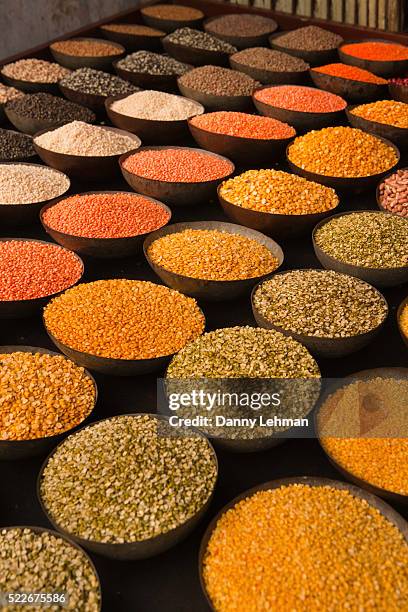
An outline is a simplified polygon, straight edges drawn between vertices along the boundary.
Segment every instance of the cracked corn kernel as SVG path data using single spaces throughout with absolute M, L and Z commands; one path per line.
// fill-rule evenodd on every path
M 98 356 L 119 359 L 146 359 L 169 355 L 176 352 L 203 332 L 205 323 L 205 319 L 195 300 L 167 287 L 144 281 L 121 279 L 112 279 L 80 284 L 52 300 L 44 310 L 44 319 L 47 330 L 59 341 L 73 349 Z
M 16 351 L 12 353 L 0 354 L 0 440 L 28 440 L 61 434 L 82 422 L 90 413 L 94 405 L 96 397 L 94 383 L 83 369 L 61 355 L 54 355 Z
M 240 207 L 273 214 L 285 214 L 294 215 L 313 214 L 334 209 L 339 204 L 339 199 L 335 191 L 330 188 L 289 173 L 275 170 L 263 169 L 265 170 L 249 170 L 222 183 L 219 190 L 222 197 L 229 202 Z
M 29 528 L 18 527 L 10 529 L 4 529 L 0 531 L 0 591 L 4 593 L 9 592 L 40 592 L 44 593 L 63 592 L 67 594 L 68 601 L 64 606 L 58 605 L 46 606 L 50 610 L 62 609 L 76 612 L 98 612 L 100 608 L 101 598 L 98 578 L 93 567 L 84 552 L 71 544 L 58 535 L 47 532 L 37 533 Z M 19 612 L 23 608 L 28 612 L 44 609 L 38 606 L 17 604 L 1 606 L 2 612 Z
M 97 422 L 68 437 L 51 457 L 45 467 L 40 485 L 43 502 L 53 518 L 63 529 L 80 537 L 102 542 L 117 543 L 141 541 L 167 532 L 184 523 L 197 513 L 209 499 L 215 485 L 217 472 L 215 456 L 211 446 L 205 438 L 187 429 L 179 430 L 169 425 L 167 420 L 160 420 L 150 414 L 120 416 Z
M 259 286 L 254 295 L 254 306 L 270 323 L 290 332 L 316 337 L 343 338 L 353 336 L 371 331 L 384 322 L 388 311 L 386 302 L 382 295 L 369 284 L 354 277 L 332 271 L 309 269 L 311 270 L 295 270 L 276 275 Z
M 408 596 L 408 544 L 399 530 L 375 508 L 348 491 L 326 486 L 312 486 L 296 484 L 270 490 L 260 491 L 237 503 L 218 520 L 207 545 L 203 565 L 203 571 L 206 588 L 216 612 L 290 611 L 305 612 L 311 611 L 358 610 L 371 611 L 405 609 Z
M 223 280 L 237 280 L 257 277 L 273 272 L 279 265 L 277 258 L 263 245 L 255 240 L 248 237 L 217 230 L 198 230 L 189 229 L 167 235 L 154 241 L 148 248 L 148 255 L 155 264 L 174 273 L 194 278 L 222 281 Z
M 317 245 L 325 253 L 334 258 L 347 264 L 371 268 L 391 268 L 408 266 L 408 220 L 400 217 L 382 212 L 372 212 L 368 211 L 347 214 L 331 219 L 317 230 L 314 237 Z
M 358 106 L 351 111 L 351 114 L 361 117 L 364 119 L 375 122 L 389 125 L 405 129 L 408 128 L 408 104 L 393 100 L 382 100 Z
M 388 170 L 397 163 L 398 158 L 394 149 L 375 136 L 355 128 L 339 126 L 325 128 L 318 131 L 312 131 L 295 139 L 288 149 L 288 159 L 294 164 L 305 170 L 326 176 L 341 177 L 361 177 L 374 175 Z

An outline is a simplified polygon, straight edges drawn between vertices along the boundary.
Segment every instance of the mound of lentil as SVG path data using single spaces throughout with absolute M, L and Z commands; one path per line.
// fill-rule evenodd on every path
M 388 170 L 397 163 L 398 158 L 394 149 L 375 136 L 355 128 L 339 126 L 326 128 L 316 131 L 312 131 L 295 139 L 288 149 L 288 157 L 291 162 L 305 170 L 326 176 L 343 177 L 361 177 L 374 175 Z
M 247 37 L 259 36 L 274 32 L 278 26 L 275 21 L 264 16 L 248 14 L 227 14 L 213 19 L 206 27 L 207 30 L 216 35 L 224 36 Z
M 265 88 L 255 92 L 254 97 L 261 102 L 275 107 L 287 109 L 293 111 L 320 113 L 338 112 L 344 110 L 348 103 L 341 97 L 326 91 L 315 88 L 292 85 L 283 85 L 269 88 Z
M 78 281 L 83 271 L 83 267 L 79 258 L 70 251 L 54 244 L 28 240 L 8 240 L 0 243 L 0 301 L 26 300 L 44 297 L 63 291 Z
M 117 46 L 107 41 L 98 39 L 77 39 L 73 38 L 73 39 L 59 41 L 55 42 L 50 45 L 51 49 L 64 54 L 77 57 L 102 57 L 121 54 Z
M 149 246 L 148 255 L 154 263 L 174 273 L 194 278 L 223 281 L 252 278 L 273 272 L 279 265 L 277 258 L 263 245 L 255 240 L 248 237 L 217 230 L 201 230 L 187 229 L 176 233 L 172 233 L 157 239 Z
M 396 526 L 366 501 L 345 490 L 340 490 L 330 486 L 311 486 L 303 484 L 293 484 L 275 489 L 256 492 L 238 502 L 219 518 L 208 542 L 203 564 L 204 582 L 216 612 L 230 612 L 234 610 L 336 610 L 340 602 L 343 609 L 363 610 L 376 609 L 402 609 L 408 595 L 408 544 Z
M 80 121 L 93 122 L 95 119 L 95 115 L 91 110 L 80 105 L 47 93 L 40 92 L 40 93 L 29 94 L 13 99 L 7 103 L 6 107 L 21 116 L 32 119 L 42 120 L 52 123 L 70 122 L 75 120 Z
M 85 539 L 104 542 L 117 543 L 141 541 L 166 533 L 184 523 L 196 514 L 208 500 L 215 485 L 217 469 L 214 454 L 207 440 L 191 431 L 174 429 L 165 421 L 150 415 L 123 415 L 98 422 L 67 438 L 50 459 L 44 470 L 41 483 L 41 494 L 46 507 L 56 522 L 67 531 Z
M 168 222 L 170 215 L 163 207 L 148 198 L 132 193 L 119 192 L 102 194 L 101 193 L 77 195 L 61 200 L 46 210 L 43 214 L 42 219 L 49 227 L 57 231 L 72 235 L 93 238 L 119 238 L 139 235 L 147 233 L 162 227 Z
M 103 126 L 90 125 L 81 121 L 73 121 L 53 130 L 43 133 L 35 138 L 34 142 L 43 148 L 54 152 L 79 156 L 110 156 L 123 154 L 137 147 L 137 143 L 131 135 L 128 136 L 122 133 L 118 133 Z
M 404 334 L 408 339 L 408 303 L 402 310 L 399 322 L 402 330 Z
M 232 204 L 257 211 L 275 214 L 285 214 L 294 215 L 314 214 L 331 210 L 338 205 L 339 199 L 335 191 L 330 188 L 295 175 L 280 171 L 269 170 L 249 170 L 222 183 L 220 187 L 220 196 Z
M 149 282 L 123 279 L 97 281 L 78 285 L 52 300 L 44 310 L 44 319 L 47 329 L 62 343 L 78 351 L 115 359 L 146 359 L 169 355 L 176 352 L 203 332 L 205 323 L 204 317 L 194 300 L 166 287 Z
M 192 148 L 176 148 L 172 149 L 148 149 L 137 152 L 127 157 L 123 163 L 123 167 L 129 172 L 148 179 L 170 182 L 194 183 L 221 179 L 232 172 L 233 166 L 229 160 L 219 158 Z
M 138 36 L 156 37 L 165 36 L 165 32 L 161 31 L 161 30 L 144 25 L 139 24 L 117 23 L 113 23 L 109 24 L 101 25 L 101 29 L 109 32 L 113 32 Z
M 9 87 L 4 85 L 5 84 L 0 83 L 0 104 L 3 104 L 15 98 L 19 97 L 23 97 L 25 94 L 21 91 L 13 87 Z
M 388 311 L 384 298 L 372 287 L 359 279 L 332 271 L 309 269 L 311 270 L 295 270 L 276 275 L 258 286 L 253 298 L 254 306 L 270 323 L 287 331 L 314 337 L 329 338 L 344 338 L 368 332 L 376 328 L 384 322 Z
M 383 100 L 357 106 L 350 112 L 354 115 L 361 117 L 365 119 L 383 124 L 391 125 L 396 127 L 408 129 L 408 105 L 402 102 L 391 100 Z
M 342 37 L 328 30 L 315 26 L 306 26 L 285 33 L 276 38 L 273 42 L 280 46 L 295 50 L 312 51 L 321 51 L 334 49 L 340 45 L 343 41 Z
M 394 43 L 370 41 L 371 42 L 363 42 L 346 44 L 341 47 L 341 51 L 347 54 L 361 59 L 377 61 L 391 61 L 408 60 L 408 47 L 400 44 Z
M 22 59 L 6 65 L 1 68 L 1 73 L 8 77 L 24 81 L 38 83 L 56 83 L 65 76 L 71 72 L 68 69 L 63 67 L 56 63 L 34 58 Z
M 178 79 L 179 83 L 184 86 L 203 93 L 219 96 L 250 96 L 259 83 L 244 73 L 233 70 L 216 66 L 208 66 L 210 65 L 196 68 L 188 72 Z
M 329 396 L 319 410 L 318 419 L 319 436 L 325 450 L 340 466 L 357 477 L 375 486 L 404 495 L 408 495 L 408 426 L 406 408 L 408 404 L 408 379 L 388 378 L 377 376 L 368 380 L 358 380 L 341 387 Z
M 74 546 L 58 535 L 44 531 L 39 533 L 29 528 L 16 527 L 11 529 L 4 529 L 0 531 L 0 588 L 3 593 L 7 592 L 46 593 L 63 592 L 67 594 L 67 602 L 63 604 L 55 604 L 46 606 L 53 610 L 64 609 L 75 612 L 98 612 L 100 608 L 100 590 L 98 578 L 88 558 L 82 550 Z M 21 604 L 7 605 L 3 608 L 5 612 L 18 612 L 21 608 Z M 35 610 L 42 609 L 37 606 L 25 604 L 26 610 Z
M 232 55 L 231 59 L 243 65 L 264 70 L 275 72 L 302 72 L 309 69 L 309 65 L 301 59 L 280 51 L 275 50 L 262 47 L 255 47 L 240 51 Z
M 192 100 L 179 96 L 164 92 L 151 90 L 147 90 L 138 92 L 120 100 L 114 101 L 111 105 L 111 109 L 118 113 L 128 116 L 151 120 L 176 121 L 185 120 L 193 116 L 204 112 L 204 108 L 198 103 Z
M 117 65 L 118 67 L 131 72 L 155 75 L 174 75 L 178 76 L 182 75 L 192 68 L 187 64 L 180 62 L 169 56 L 149 51 L 141 50 L 126 56 L 126 57 L 118 61 Z
M 200 19 L 204 17 L 204 14 L 199 10 L 188 6 L 173 4 L 158 4 L 145 7 L 141 10 L 142 15 L 146 15 L 157 18 L 167 20 L 188 21 L 196 19 Z
M 12 353 L 0 354 L 0 382 L 2 393 L 0 419 L 0 440 L 25 440 L 41 438 L 60 434 L 78 425 L 90 414 L 95 402 L 95 390 L 93 382 L 83 369 L 61 355 L 54 355 L 16 351 Z
M 246 326 L 242 327 L 236 327 L 219 329 L 204 334 L 193 342 L 187 345 L 174 356 L 168 367 L 167 377 L 171 379 L 194 378 L 300 378 L 319 377 L 320 373 L 317 364 L 306 348 L 295 340 L 276 331 Z
M 284 139 L 293 137 L 296 133 L 295 129 L 287 124 L 272 118 L 239 112 L 227 111 L 220 111 L 218 112 L 206 113 L 200 116 L 193 117 L 190 122 L 192 125 L 209 132 L 244 138 L 250 138 L 262 140 L 273 139 Z
M 102 71 L 89 68 L 81 68 L 74 71 L 60 81 L 60 85 L 75 91 L 87 94 L 93 94 L 108 97 L 138 91 L 137 87 L 129 82 L 124 80 L 117 76 Z
M 404 217 L 408 217 L 408 169 L 399 169 L 380 184 L 379 189 L 379 199 L 382 206 L 386 209 L 393 213 Z
M 326 223 L 316 231 L 314 236 L 317 246 L 327 254 L 336 259 L 347 264 L 371 268 L 391 268 L 408 266 L 408 220 L 382 212 L 363 211 L 344 215 L 334 218 Z
M 176 30 L 167 36 L 166 38 L 169 42 L 196 49 L 219 52 L 223 52 L 229 54 L 235 53 L 238 50 L 234 46 L 205 32 L 187 27 L 184 27 Z
M 68 177 L 64 174 L 48 167 L 24 163 L 18 163 L 14 164 L 0 164 L 0 204 L 26 204 L 45 201 L 60 196 L 68 190 L 70 183 Z
M 312 68 L 314 69 L 312 70 L 325 74 L 349 80 L 353 80 L 381 85 L 382 84 L 387 84 L 388 81 L 364 69 L 342 63 L 332 63 L 324 66 Z
M 0 127 L 0 161 L 11 161 L 29 157 L 35 155 L 35 152 L 32 141 L 32 137 L 28 135 L 10 130 L 2 129 Z M 0 167 L 0 178 L 1 176 L 1 165 Z

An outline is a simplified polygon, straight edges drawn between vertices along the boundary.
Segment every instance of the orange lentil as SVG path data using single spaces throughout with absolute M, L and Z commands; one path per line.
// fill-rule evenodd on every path
M 50 48 L 56 51 L 72 56 L 95 57 L 100 57 L 121 54 L 117 47 L 107 41 L 99 40 L 98 39 L 86 40 L 71 39 L 69 40 L 58 41 L 51 44 Z
M 226 159 L 221 159 L 211 154 L 188 148 L 174 149 L 145 150 L 139 151 L 128 157 L 123 164 L 124 168 L 131 173 L 148 179 L 172 182 L 178 182 L 193 183 L 221 179 L 233 171 L 233 164 Z
M 147 359 L 173 354 L 195 339 L 204 331 L 205 319 L 195 300 L 166 287 L 145 281 L 120 279 L 112 279 L 80 284 L 52 300 L 44 310 L 44 319 L 47 329 L 57 340 L 76 350 L 103 357 L 118 359 Z
M 378 84 L 386 84 L 387 80 L 377 76 L 371 72 L 358 67 L 353 66 L 342 63 L 332 63 L 324 66 L 312 68 L 314 69 L 312 70 L 325 74 L 350 80 Z
M 171 216 L 163 207 L 151 200 L 138 194 L 124 193 L 107 193 L 105 194 L 89 194 L 77 195 L 61 200 L 46 210 L 43 215 L 43 221 L 50 227 L 55 230 L 72 235 L 93 238 L 117 238 L 134 236 L 150 232 L 166 224 Z
M 215 610 L 219 612 L 239 612 L 294 611 L 298 612 L 347 610 L 373 612 L 377 610 L 397 611 L 405 609 L 408 596 L 408 543 L 396 526 L 369 503 L 346 490 L 337 489 L 331 486 L 311 486 L 303 484 L 294 484 L 255 493 L 237 503 L 218 520 L 207 545 L 203 565 L 204 581 Z
M 382 100 L 366 104 L 360 105 L 356 107 L 351 111 L 354 115 L 359 116 L 365 119 L 379 123 L 407 129 L 408 127 L 408 104 L 402 102 L 391 100 Z
M 344 53 L 361 59 L 377 61 L 389 61 L 408 60 L 408 47 L 397 43 L 375 42 L 361 42 L 343 45 L 341 49 Z
M 205 114 L 191 118 L 190 123 L 199 128 L 210 132 L 232 136 L 264 140 L 269 139 L 281 139 L 288 138 L 295 136 L 296 132 L 294 128 L 287 124 L 272 118 L 248 114 L 249 113 L 220 111 Z
M 295 111 L 320 113 L 340 111 L 346 108 L 347 102 L 341 97 L 326 91 L 309 87 L 290 85 L 284 85 L 261 89 L 255 92 L 254 97 L 261 102 L 277 107 Z
M 57 245 L 27 240 L 9 240 L 0 243 L 0 300 L 6 301 L 31 299 L 48 296 L 66 289 L 78 281 L 82 274 L 83 268 L 81 260 L 72 252 Z

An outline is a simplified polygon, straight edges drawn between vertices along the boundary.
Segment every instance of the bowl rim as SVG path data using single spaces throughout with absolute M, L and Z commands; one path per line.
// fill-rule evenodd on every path
M 103 59 L 107 61 L 111 58 L 124 54 L 126 51 L 125 47 L 119 43 L 112 41 L 107 42 L 107 40 L 102 38 L 87 36 L 76 36 L 70 37 L 68 36 L 64 37 L 64 36 L 56 40 L 55 40 L 49 44 L 50 50 L 59 54 L 66 57 L 73 58 Z M 75 55 L 53 48 L 56 43 L 65 42 L 69 41 L 89 41 L 107 46 L 111 45 L 112 47 L 116 47 L 118 50 L 118 52 L 107 55 L 102 56 L 98 55 Z
M 205 113 L 205 108 L 201 103 L 180 94 L 168 93 L 155 90 L 160 93 L 166 93 L 175 97 L 192 102 L 197 106 L 197 113 L 196 113 L 185 119 L 156 119 L 136 117 L 119 112 L 112 108 L 112 104 L 116 101 L 124 99 L 136 93 L 141 93 L 143 90 L 138 91 L 112 96 L 105 97 L 105 105 L 106 111 L 134 121 L 142 121 L 151 124 L 152 128 L 155 123 L 163 125 L 163 126 L 168 123 L 172 125 L 181 124 L 179 125 L 184 125 L 186 121 L 196 116 L 199 116 Z
M 237 51 L 230 52 L 226 51 L 209 49 L 205 49 L 184 44 L 170 40 L 169 37 L 175 32 L 168 32 L 166 36 L 161 39 L 162 45 L 165 51 L 169 51 L 166 48 L 167 44 L 171 48 L 181 50 L 190 51 L 194 54 L 200 54 L 207 59 L 212 59 L 230 57 L 231 54 Z M 227 42 L 219 39 L 212 34 L 208 32 L 200 30 L 196 30 L 214 38 L 221 42 Z
M 44 169 L 48 171 L 57 173 L 65 178 L 68 182 L 68 186 L 63 193 L 59 196 L 54 196 L 51 198 L 37 202 L 33 202 L 18 204 L 0 204 L 0 206 L 6 207 L 11 206 L 15 207 L 16 206 L 21 207 L 39 205 L 43 205 L 52 201 L 57 198 L 66 196 L 70 190 L 72 185 L 69 176 L 65 173 L 61 171 L 46 165 L 42 164 L 34 163 L 26 161 L 21 161 L 15 160 L 13 161 L 0 161 L 0 165 L 27 165 L 31 168 L 32 167 L 38 167 Z M 34 155 L 30 157 L 38 156 L 36 151 Z M 19 240 L 29 240 L 26 238 L 22 238 Z M 21 132 L 17 132 L 15 133 L 21 134 Z M 13 130 L 7 130 L 10 131 L 15 131 Z
M 282 83 L 280 84 L 271 84 L 262 86 L 253 91 L 252 97 L 253 101 L 263 104 L 271 108 L 286 112 L 290 112 L 300 117 L 313 115 L 312 116 L 317 118 L 328 117 L 332 117 L 334 118 L 347 110 L 347 101 L 337 94 L 308 85 L 296 84 L 286 84 Z M 257 93 L 262 90 L 267 89 L 276 88 L 278 87 L 282 88 L 286 87 L 305 88 L 315 91 L 317 90 L 332 96 L 340 98 L 345 104 L 344 108 L 332 111 L 317 112 L 315 111 L 302 111 L 281 107 L 262 101 L 257 98 Z

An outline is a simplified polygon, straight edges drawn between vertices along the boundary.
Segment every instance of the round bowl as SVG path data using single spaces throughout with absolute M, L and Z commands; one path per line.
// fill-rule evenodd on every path
M 266 163 L 271 164 L 274 160 L 278 160 L 288 144 L 294 137 L 282 139 L 261 139 L 222 134 L 203 129 L 194 125 L 189 119 L 188 126 L 191 134 L 197 144 L 202 148 L 232 160 L 245 166 Z
M 118 161 L 121 156 L 120 154 L 105 156 L 92 156 L 76 155 L 61 153 L 49 150 L 41 146 L 35 142 L 35 138 L 51 130 L 46 129 L 39 132 L 34 135 L 34 147 L 37 153 L 44 163 L 51 167 L 61 171 L 81 181 L 93 180 L 94 181 L 105 181 L 109 178 L 113 178 L 119 175 Z M 133 151 L 139 148 L 141 144 L 140 140 L 137 136 L 116 128 L 104 126 L 105 129 L 134 139 L 134 147 Z
M 326 50 L 314 50 L 294 49 L 279 43 L 279 39 L 283 34 L 287 34 L 287 32 L 280 32 L 269 36 L 269 43 L 271 48 L 288 53 L 290 55 L 301 58 L 312 66 L 323 65 L 335 60 L 337 56 L 337 47 Z
M 393 148 L 397 156 L 397 161 L 392 167 L 388 168 L 382 172 L 373 175 L 358 177 L 337 177 L 320 174 L 303 169 L 290 160 L 289 155 L 290 143 L 286 150 L 286 156 L 289 168 L 293 172 L 309 180 L 314 181 L 333 188 L 337 191 L 348 193 L 359 193 L 374 187 L 386 176 L 397 168 L 400 160 L 400 153 L 397 147 L 387 139 L 377 136 L 381 140 L 390 147 Z
M 58 82 L 39 82 L 23 80 L 7 76 L 1 70 L 0 72 L 1 76 L 6 85 L 10 86 L 27 93 L 46 92 L 52 94 L 58 94 Z
M 177 83 L 182 96 L 195 100 L 204 106 L 207 111 L 245 111 L 252 108 L 252 100 L 250 95 L 222 95 L 224 96 L 209 94 L 183 85 L 178 78 Z
M 178 142 L 188 137 L 188 131 L 187 120 L 165 120 L 145 119 L 128 116 L 113 110 L 111 106 L 113 102 L 127 97 L 132 94 L 123 94 L 117 96 L 109 97 L 105 103 L 107 115 L 112 123 L 116 126 L 131 133 L 137 134 L 145 144 L 167 144 L 171 142 Z M 204 108 L 201 104 L 197 109 L 197 114 L 204 114 Z M 177 96 L 180 100 L 185 99 L 181 96 Z
M 352 102 L 368 102 L 386 97 L 387 91 L 387 85 L 360 81 L 327 74 L 321 72 L 310 68 L 310 76 L 314 84 L 319 88 L 340 96 Z
M 43 501 L 41 494 L 41 483 L 45 467 L 60 445 L 55 448 L 47 457 L 40 470 L 37 481 L 37 495 L 42 509 L 48 520 L 57 531 L 70 538 L 83 548 L 93 553 L 116 560 L 136 560 L 149 558 L 158 555 L 175 546 L 187 537 L 198 525 L 206 513 L 210 505 L 218 476 L 218 463 L 216 454 L 210 442 L 207 440 L 212 452 L 216 469 L 216 479 L 214 483 L 214 488 L 208 499 L 196 514 L 177 527 L 163 534 L 144 540 L 126 543 L 106 543 L 92 540 L 88 540 L 66 531 L 52 518 Z M 146 413 L 150 416 L 162 421 L 168 422 L 168 417 L 163 415 Z M 197 429 L 187 428 L 201 437 L 206 438 Z M 122 415 L 123 416 L 136 416 L 137 413 Z M 113 418 L 109 417 L 103 421 Z
M 378 38 L 368 38 L 363 40 L 348 40 L 343 42 L 338 49 L 338 54 L 341 62 L 362 68 L 382 77 L 386 78 L 403 74 L 408 70 L 408 60 L 384 61 L 362 59 L 351 55 L 347 53 L 343 50 L 343 46 L 355 43 L 368 42 L 379 42 L 387 44 L 396 44 L 391 41 Z
M 241 280 L 212 280 L 189 277 L 170 271 L 154 262 L 149 256 L 148 251 L 153 242 L 162 237 L 189 229 L 196 230 L 216 230 L 247 237 L 254 240 L 263 245 L 272 253 L 279 263 L 278 267 L 273 273 L 282 265 L 284 257 L 282 249 L 276 242 L 259 232 L 230 223 L 214 221 L 202 221 L 196 222 L 176 223 L 153 232 L 145 239 L 143 248 L 146 259 L 152 269 L 166 285 L 182 293 L 198 299 L 214 301 L 230 300 L 247 293 L 256 283 L 270 275 L 272 273 Z
M 214 21 L 218 20 L 220 16 L 216 16 L 205 20 L 203 27 L 206 32 L 234 46 L 240 50 L 252 47 L 264 47 L 268 45 L 268 39 L 270 35 L 278 29 L 278 24 L 272 19 L 270 19 L 271 25 L 270 31 L 264 34 L 258 35 L 245 35 L 223 34 L 214 31 L 212 25 Z
M 57 198 L 53 198 L 51 199 L 38 202 L 23 204 L 18 203 L 10 204 L 0 204 L 0 224 L 9 227 L 17 227 L 34 224 L 37 221 L 40 210 L 45 204 L 54 202 Z M 16 160 L 12 162 L 0 162 L 0 165 L 13 165 L 18 162 Z M 29 163 L 30 168 L 33 167 L 39 167 L 43 168 L 44 166 L 40 164 L 35 164 Z M 60 195 L 65 197 L 70 188 L 70 183 L 66 190 Z
M 36 526 L 26 525 L 16 525 L 14 526 L 1 527 L 1 531 L 8 531 L 14 529 L 28 529 L 37 534 L 49 534 L 53 536 L 63 540 L 70 545 L 84 556 L 85 556 L 94 573 L 98 584 L 99 598 L 99 604 L 97 608 L 98 612 L 100 612 L 102 608 L 102 599 L 100 579 L 97 571 L 95 567 L 93 562 L 86 552 L 79 546 L 70 538 L 58 532 L 51 529 Z M 61 608 L 65 608 L 65 604 L 60 604 Z M 27 604 L 17 604 L 24 606 Z
M 234 59 L 235 53 L 229 57 L 229 62 L 232 69 L 245 73 L 257 81 L 264 84 L 302 84 L 307 80 L 309 69 L 307 68 L 301 71 L 275 71 L 271 69 L 257 68 L 240 62 Z
M 312 231 L 316 224 L 327 217 L 331 215 L 338 205 L 333 209 L 324 212 L 318 213 L 298 215 L 271 213 L 249 209 L 237 205 L 230 202 L 221 196 L 219 186 L 218 191 L 218 198 L 222 208 L 225 213 L 233 222 L 261 232 L 269 236 L 286 239 L 308 234 Z
M 139 50 L 144 50 L 157 51 L 161 50 L 161 39 L 165 36 L 165 32 L 159 30 L 160 34 L 145 35 L 141 34 L 120 32 L 108 29 L 107 25 L 100 26 L 100 31 L 103 36 L 109 40 L 120 44 L 129 52 L 133 52 Z M 134 25 L 132 24 L 113 24 L 116 25 Z
M 293 338 L 302 344 L 315 356 L 326 358 L 335 358 L 347 356 L 358 351 L 370 343 L 382 329 L 388 315 L 388 305 L 383 295 L 377 290 L 373 288 L 382 299 L 387 308 L 387 313 L 382 323 L 378 326 L 370 331 L 351 336 L 339 338 L 311 336 L 291 330 L 282 328 L 276 325 L 259 312 L 254 303 L 254 296 L 256 291 L 263 281 L 261 281 L 252 289 L 251 300 L 252 310 L 255 319 L 259 327 L 267 329 L 273 329 Z M 284 274 L 287 272 L 278 272 L 278 274 Z
M 131 173 L 124 168 L 123 163 L 134 152 L 130 152 L 121 156 L 119 160 L 120 167 L 124 178 L 134 191 L 146 195 L 164 202 L 171 205 L 180 206 L 193 206 L 201 203 L 205 203 L 215 196 L 218 184 L 233 174 L 235 168 L 231 161 L 231 169 L 229 173 L 222 178 L 206 181 L 190 183 L 184 182 L 174 182 L 145 178 Z M 163 147 L 141 147 L 141 151 L 147 150 L 184 149 L 190 150 L 190 147 L 180 147 L 167 146 Z M 210 156 L 214 156 L 224 160 L 227 159 L 213 153 L 199 149 L 195 149 Z
M 377 287 L 390 287 L 400 285 L 408 281 L 408 265 L 394 268 L 372 268 L 345 263 L 326 253 L 322 248 L 317 245 L 315 237 L 317 231 L 327 223 L 337 218 L 352 214 L 359 214 L 358 211 L 348 211 L 333 215 L 319 222 L 313 230 L 312 238 L 314 251 L 317 258 L 324 268 L 359 278 L 364 281 Z M 360 212 L 365 213 L 379 214 L 378 212 L 365 210 Z M 384 211 L 383 214 L 392 215 L 392 213 Z M 406 222 L 408 228 L 408 218 Z
M 86 93 L 74 90 L 70 88 L 65 86 L 60 83 L 59 85 L 59 89 L 62 95 L 67 99 L 82 106 L 89 108 L 94 111 L 97 115 L 104 114 L 105 110 L 105 104 L 106 96 L 100 94 L 90 93 Z
M 96 382 L 89 372 L 85 371 L 86 376 L 91 380 L 94 387 L 95 395 L 94 404 L 89 414 L 82 422 L 60 434 L 40 438 L 24 440 L 0 440 L 0 461 L 19 460 L 41 455 L 47 453 L 61 441 L 67 435 L 75 431 L 87 421 L 94 410 L 97 401 L 98 393 Z M 7 354 L 15 352 L 36 353 L 51 355 L 61 355 L 53 351 L 44 348 L 20 345 L 13 346 L 0 346 L 0 354 Z
M 319 426 L 319 420 L 320 414 L 328 397 L 338 390 L 358 381 L 365 381 L 379 377 L 383 378 L 408 379 L 408 368 L 396 367 L 380 367 L 361 371 L 346 377 L 345 379 L 340 379 L 330 385 L 319 402 L 319 406 L 315 414 L 315 427 L 320 445 L 330 462 L 341 475 L 351 482 L 372 494 L 388 500 L 392 503 L 403 505 L 408 505 L 408 495 L 400 494 L 377 486 L 372 484 L 366 480 L 355 475 L 346 468 L 337 462 L 324 444 Z
M 282 108 L 265 103 L 257 99 L 255 91 L 252 97 L 255 106 L 260 114 L 269 117 L 285 122 L 292 126 L 298 131 L 307 132 L 311 130 L 315 130 L 340 123 L 344 118 L 344 111 L 320 112 L 309 112 L 299 111 Z M 262 89 L 268 89 L 272 87 L 280 87 L 280 85 L 263 87 Z M 314 88 L 308 88 L 314 90 Z
M 151 74 L 144 72 L 137 72 L 126 69 L 119 66 L 117 61 L 113 65 L 118 76 L 143 89 L 148 89 L 169 91 L 173 91 L 177 89 L 177 74 Z
M 384 207 L 381 202 L 380 192 L 380 188 L 383 183 L 386 179 L 390 177 L 394 174 L 399 170 L 403 170 L 408 171 L 408 167 L 401 167 L 403 168 L 399 168 L 388 174 L 378 183 L 376 190 L 376 200 L 378 208 L 382 211 L 385 212 L 393 214 L 397 214 Z
M 112 46 L 117 48 L 117 52 L 109 55 L 101 56 L 75 56 L 54 49 L 52 43 L 49 47 L 50 51 L 56 62 L 65 67 L 74 70 L 85 67 L 103 70 L 108 70 L 112 68 L 112 63 L 121 57 L 125 52 L 125 48 L 120 44 L 110 41 Z M 90 41 L 96 43 L 106 43 L 106 39 L 102 39 L 87 37 L 77 37 L 71 40 L 82 41 Z
M 84 264 L 80 257 L 77 254 L 76 256 L 82 266 L 82 274 L 74 284 L 58 292 L 41 297 L 21 300 L 0 300 L 0 319 L 12 319 L 27 318 L 38 314 L 46 305 L 50 300 L 60 294 L 67 289 L 79 283 L 84 272 Z M 24 238 L 16 238 L 0 238 L 0 242 L 13 241 L 28 241 L 46 244 L 53 244 L 46 241 L 36 239 Z
M 408 85 L 401 85 L 394 83 L 389 83 L 388 87 L 391 98 L 397 101 L 402 101 L 400 102 L 408 103 Z
M 392 142 L 399 147 L 402 152 L 408 149 L 408 128 L 403 128 L 383 123 L 376 122 L 353 114 L 353 111 L 358 105 L 352 105 L 347 108 L 346 111 L 347 118 L 350 124 L 354 127 L 384 138 Z M 408 105 L 407 107 L 407 113 L 408 111 Z
M 273 490 L 285 486 L 298 484 L 315 487 L 328 486 L 335 489 L 348 491 L 355 497 L 364 500 L 371 506 L 377 510 L 401 532 L 403 538 L 408 541 L 408 524 L 402 516 L 397 513 L 394 509 L 381 499 L 364 490 L 350 484 L 326 478 L 301 476 L 277 479 L 254 487 L 240 494 L 231 501 L 212 519 L 207 528 L 202 539 L 199 552 L 199 572 L 201 587 L 210 609 L 215 612 L 216 609 L 207 591 L 203 574 L 205 556 L 210 539 L 219 519 L 229 510 L 235 506 L 238 502 L 247 498 L 260 491 Z
M 8 159 L 2 159 L 2 153 L 0 150 L 0 164 L 9 163 L 9 162 L 15 164 L 15 163 L 19 163 L 30 162 L 31 166 L 31 162 L 37 158 L 37 153 L 36 155 L 35 150 L 32 155 L 17 157 L 12 160 Z M 21 135 L 21 133 L 14 130 L 11 130 L 7 129 L 7 132 L 15 134 Z
M 192 19 L 186 19 L 182 20 L 178 19 L 161 18 L 147 14 L 144 8 L 140 8 L 140 14 L 144 23 L 153 28 L 158 29 L 166 33 L 172 32 L 180 28 L 187 27 L 194 29 L 200 29 L 204 16 L 203 12 L 200 17 Z
M 229 53 L 224 51 L 217 51 L 205 49 L 202 49 L 173 42 L 167 36 L 162 39 L 162 44 L 166 53 L 181 62 L 191 64 L 195 66 L 216 65 L 227 66 L 228 64 Z
M 74 235 L 61 232 L 50 227 L 44 220 L 43 215 L 46 210 L 58 202 L 67 198 L 63 196 L 45 205 L 41 210 L 40 215 L 41 222 L 45 230 L 55 242 L 66 248 L 82 255 L 106 259 L 119 258 L 132 256 L 141 253 L 144 240 L 149 232 L 129 237 L 115 238 L 93 238 Z M 123 193 L 127 194 L 130 192 L 105 190 L 103 191 L 93 191 L 83 192 L 78 195 L 99 194 L 114 194 Z M 145 196 L 144 197 L 158 205 L 168 212 L 170 216 L 168 222 L 169 224 L 171 217 L 171 210 L 163 203 Z
M 397 312 L 397 322 L 399 331 L 403 340 L 407 347 L 408 347 L 408 336 L 404 331 L 402 328 L 401 321 L 401 317 L 402 313 L 406 306 L 408 306 L 408 297 L 403 300 L 403 301 L 399 306 Z

